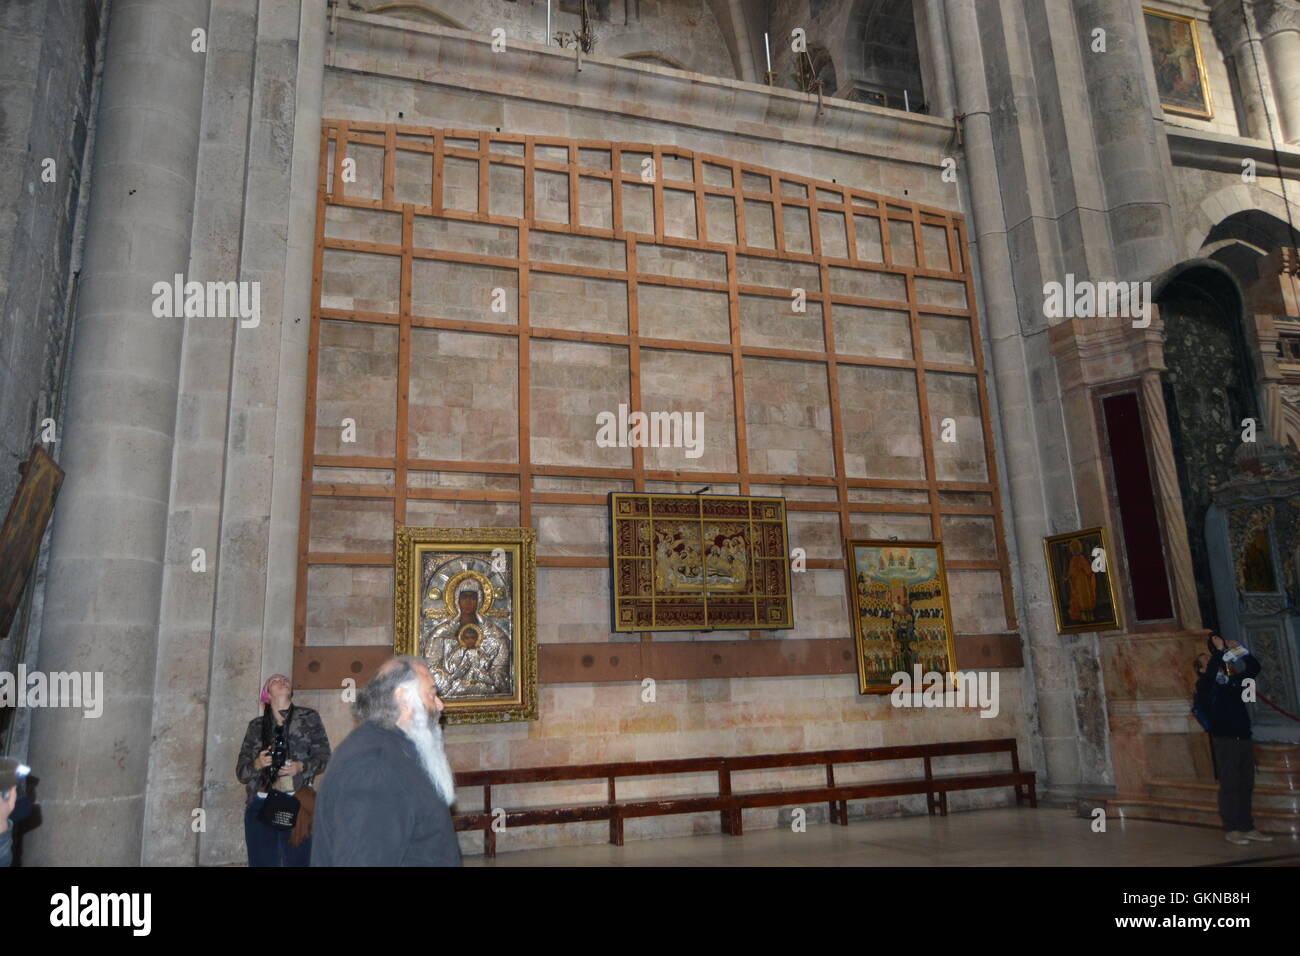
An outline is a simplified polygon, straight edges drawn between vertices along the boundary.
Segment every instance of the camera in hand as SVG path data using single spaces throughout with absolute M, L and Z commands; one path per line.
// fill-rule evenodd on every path
M 271 762 L 264 772 L 266 783 L 266 789 L 274 786 L 279 776 L 280 771 L 288 761 L 288 750 L 284 732 L 282 728 L 278 728 L 271 746 L 269 755 Z

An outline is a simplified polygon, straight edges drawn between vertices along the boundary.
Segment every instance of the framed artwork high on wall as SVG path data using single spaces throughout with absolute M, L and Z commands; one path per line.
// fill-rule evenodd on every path
M 861 694 L 892 692 L 892 674 L 911 673 L 918 664 L 923 673 L 938 672 L 946 675 L 955 671 L 955 649 L 942 544 L 934 541 L 851 540 L 847 541 L 849 587 Z
M 1159 98 L 1164 111 L 1205 119 L 1212 117 L 1211 95 L 1199 40 L 1197 21 L 1193 18 L 1143 7 L 1143 16 L 1148 38 Z
M 1052 536 L 1043 540 L 1058 632 L 1065 633 L 1106 631 L 1119 629 L 1121 625 L 1113 581 L 1109 568 L 1109 553 L 1104 528 L 1093 528 Z
M 533 529 L 398 527 L 395 538 L 394 654 L 421 656 L 430 666 L 449 723 L 481 723 L 538 719 L 536 618 L 536 535 Z

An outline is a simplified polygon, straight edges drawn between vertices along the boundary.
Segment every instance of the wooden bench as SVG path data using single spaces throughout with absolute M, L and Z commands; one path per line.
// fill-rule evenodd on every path
M 1037 806 L 1034 771 L 1020 771 L 1016 740 L 1006 738 L 933 744 L 754 755 L 739 757 L 706 757 L 461 772 L 455 774 L 457 788 L 483 787 L 483 811 L 454 814 L 456 830 L 482 830 L 487 857 L 496 854 L 496 819 L 511 827 L 578 822 L 609 821 L 611 844 L 624 845 L 624 821 L 631 818 L 718 811 L 723 832 L 737 837 L 743 833 L 742 811 L 749 808 L 827 803 L 831 820 L 848 825 L 848 801 L 892 796 L 926 794 L 928 813 L 946 815 L 948 792 L 1011 786 L 1017 803 Z M 577 782 L 605 780 L 606 800 L 575 805 L 520 808 L 494 814 L 492 787 L 549 782 Z M 717 773 L 717 793 L 620 801 L 616 782 L 621 779 L 687 773 Z M 751 771 L 825 766 L 825 784 L 781 790 L 733 790 L 734 777 Z M 922 761 L 923 775 L 898 779 L 836 784 L 835 766 L 906 760 Z M 1011 770 L 935 775 L 933 761 L 944 756 L 1009 753 Z

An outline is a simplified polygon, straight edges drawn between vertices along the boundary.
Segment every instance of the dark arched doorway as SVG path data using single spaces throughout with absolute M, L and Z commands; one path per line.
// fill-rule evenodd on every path
M 1154 292 L 1165 328 L 1164 356 L 1167 369 L 1163 377 L 1164 394 L 1203 626 L 1213 628 L 1219 625 L 1206 542 L 1205 518 L 1214 484 L 1227 480 L 1235 450 L 1242 440 L 1243 419 L 1254 418 L 1260 431 L 1252 368 L 1243 328 L 1244 300 L 1239 284 L 1222 264 L 1201 259 L 1169 272 Z

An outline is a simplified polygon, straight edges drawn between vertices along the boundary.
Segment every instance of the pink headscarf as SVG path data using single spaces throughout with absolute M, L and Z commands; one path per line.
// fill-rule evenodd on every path
M 271 700 L 269 690 L 269 686 L 272 680 L 279 678 L 288 679 L 284 674 L 272 674 L 264 683 L 260 697 L 260 702 L 264 705 L 269 704 Z

